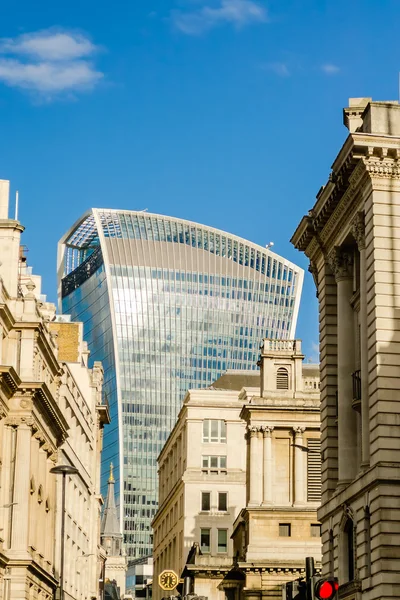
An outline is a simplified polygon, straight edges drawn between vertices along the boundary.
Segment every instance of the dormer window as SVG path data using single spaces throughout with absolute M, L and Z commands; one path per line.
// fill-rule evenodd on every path
M 280 390 L 288 390 L 289 388 L 289 377 L 288 370 L 283 367 L 279 367 L 277 371 L 277 377 L 276 381 L 277 389 Z

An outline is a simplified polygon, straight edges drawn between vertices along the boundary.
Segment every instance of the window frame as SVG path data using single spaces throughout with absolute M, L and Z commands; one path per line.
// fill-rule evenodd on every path
M 211 528 L 200 528 L 200 548 L 203 554 L 210 554 L 211 552 Z M 204 547 L 202 543 L 202 540 L 203 532 L 208 532 L 208 550 L 204 549 Z
M 223 444 L 227 443 L 227 425 L 225 420 L 221 419 L 203 419 L 202 442 L 205 443 L 214 443 Z M 217 423 L 217 434 L 212 436 L 212 422 Z
M 218 505 L 217 503 L 218 511 L 220 512 L 224 512 L 224 513 L 228 512 L 228 492 L 225 491 L 221 492 L 219 490 L 218 495 Z M 220 509 L 220 496 L 223 495 L 225 496 L 225 504 L 226 508 L 222 509 L 221 507 Z
M 212 496 L 211 491 L 201 491 L 201 501 L 200 499 L 201 505 L 201 512 L 210 512 L 211 510 L 211 498 Z M 208 500 L 209 508 L 207 509 L 203 508 L 203 496 L 204 498 L 207 494 L 208 496 Z
M 215 475 L 223 474 L 227 474 L 227 455 L 202 455 L 201 468 L 203 474 L 217 474 Z M 213 459 L 217 458 L 216 466 L 211 465 Z M 222 459 L 224 459 L 225 466 L 221 466 Z M 205 465 L 205 461 L 209 462 Z
M 279 537 L 291 537 L 292 530 L 291 523 L 286 522 L 284 523 L 279 523 Z M 283 532 L 283 528 L 286 527 L 287 527 L 288 534 L 284 535 Z
M 224 528 L 218 528 L 217 531 L 217 554 L 227 554 L 228 552 L 228 529 Z M 225 550 L 220 550 L 220 538 L 219 540 L 220 533 L 225 533 L 226 536 L 225 541 Z

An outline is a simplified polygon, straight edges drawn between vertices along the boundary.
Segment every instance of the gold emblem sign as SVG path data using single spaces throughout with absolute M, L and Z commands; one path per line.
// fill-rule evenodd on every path
M 159 581 L 159 585 L 163 590 L 168 591 L 174 590 L 177 586 L 179 582 L 179 579 L 176 573 L 172 570 L 165 570 L 160 573 L 158 579 Z

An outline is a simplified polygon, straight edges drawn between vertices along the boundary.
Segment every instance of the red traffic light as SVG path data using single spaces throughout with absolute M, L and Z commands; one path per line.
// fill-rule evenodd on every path
M 336 595 L 339 586 L 336 579 L 320 579 L 315 585 L 315 596 L 320 600 L 332 600 Z

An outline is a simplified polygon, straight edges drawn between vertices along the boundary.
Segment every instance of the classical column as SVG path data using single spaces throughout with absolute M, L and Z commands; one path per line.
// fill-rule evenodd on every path
M 24 422 L 18 425 L 17 432 L 16 457 L 14 483 L 14 493 L 13 520 L 11 542 L 11 551 L 21 553 L 27 553 L 28 549 L 29 508 L 30 492 L 29 494 L 30 478 L 30 461 L 31 439 L 31 427 L 29 422 Z
M 305 456 L 306 452 L 303 448 L 303 434 L 305 430 L 305 427 L 297 426 L 293 428 L 294 434 L 294 450 L 295 448 L 294 457 L 294 505 L 301 505 L 305 504 L 306 498 L 305 489 L 306 491 L 305 478 Z
M 273 426 L 262 426 L 263 438 L 263 486 L 263 505 L 271 505 L 273 502 L 273 475 L 272 452 L 272 432 L 274 428 Z
M 262 448 L 262 433 L 260 427 L 255 426 L 251 426 L 248 428 L 250 439 L 250 483 L 249 506 L 260 506 L 262 502 L 263 471 L 262 466 L 263 459 Z
M 352 232 L 357 244 L 360 255 L 360 352 L 361 374 L 361 456 L 362 467 L 369 466 L 370 447 L 369 449 L 369 400 L 368 377 L 368 344 L 367 321 L 367 285 L 366 262 L 365 225 L 365 218 L 363 212 L 358 212 L 352 224 Z
M 337 283 L 337 369 L 338 391 L 338 464 L 339 469 L 338 486 L 353 480 L 358 470 L 357 459 L 357 415 L 352 406 L 353 387 L 352 382 L 352 374 L 354 370 L 355 347 L 354 314 L 350 301 L 353 294 L 353 264 L 352 255 L 336 247 L 333 253 L 329 258 Z

